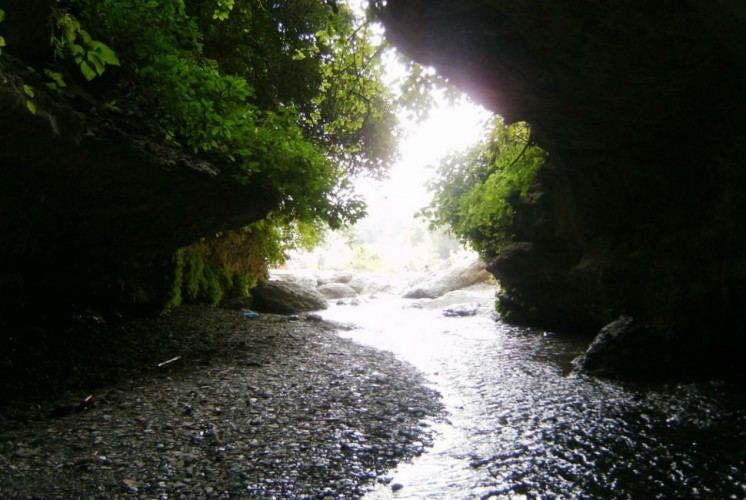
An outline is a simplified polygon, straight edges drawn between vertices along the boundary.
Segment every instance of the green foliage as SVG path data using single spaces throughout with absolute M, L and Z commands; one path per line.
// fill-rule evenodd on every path
M 51 39 L 52 46 L 55 54 L 58 58 L 72 57 L 86 80 L 90 81 L 103 74 L 107 65 L 114 66 L 120 65 L 117 55 L 109 46 L 92 38 L 88 31 L 82 29 L 80 22 L 69 13 L 55 9 L 52 14 L 54 29 L 54 33 Z
M 88 54 L 99 47 L 93 39 L 104 41 L 121 64 L 115 76 L 96 89 L 109 112 L 121 110 L 139 118 L 146 132 L 180 145 L 229 169 L 238 183 L 271 185 L 279 199 L 272 216 L 246 228 L 193 244 L 173 256 L 173 283 L 168 304 L 199 300 L 217 303 L 224 294 L 244 293 L 271 263 L 281 262 L 287 249 L 317 243 L 322 227 L 339 228 L 364 216 L 364 205 L 352 190 L 352 176 L 362 174 L 381 175 L 395 154 L 396 121 L 393 111 L 394 99 L 382 83 L 380 56 L 383 45 L 366 21 L 356 20 L 347 6 L 316 0 L 269 2 L 255 0 L 67 0 L 68 9 L 57 16 L 54 48 L 59 55 L 74 59 L 87 78 L 103 68 L 89 65 Z M 65 82 L 48 73 L 50 84 L 61 88 Z
M 546 153 L 538 147 L 530 143 L 530 127 L 524 123 L 507 125 L 498 117 L 493 120 L 490 136 L 483 142 L 464 152 L 452 155 L 443 160 L 438 169 L 438 176 L 429 186 L 434 195 L 431 204 L 421 212 L 434 227 L 446 227 L 464 242 L 468 243 L 486 257 L 499 252 L 500 247 L 512 237 L 511 227 L 513 222 L 515 202 L 527 193 L 535 177 L 536 172 L 546 159 Z
M 249 183 L 259 178 L 275 187 L 281 198 L 279 210 L 286 217 L 306 222 L 322 221 L 335 228 L 356 221 L 364 212 L 363 203 L 352 194 L 350 176 L 363 172 L 380 173 L 393 156 L 396 123 L 392 109 L 393 101 L 381 81 L 378 54 L 366 26 L 357 24 L 347 7 L 336 9 L 316 0 L 265 3 L 257 0 L 211 0 L 187 3 L 183 0 L 73 0 L 80 17 L 95 35 L 114 46 L 121 62 L 128 105 L 151 111 L 145 121 L 167 139 L 183 144 L 195 152 L 221 158 L 233 167 L 237 180 Z
M 58 72 L 53 71 L 49 69 L 45 69 L 44 74 L 51 80 L 46 83 L 47 87 L 53 90 L 58 90 L 67 87 L 67 85 L 62 74 Z
M 220 295 L 257 279 L 258 270 L 240 271 L 239 257 L 226 258 L 226 248 L 240 249 L 254 263 L 280 262 L 287 248 L 310 245 L 318 240 L 321 227 L 341 228 L 363 217 L 366 208 L 352 188 L 354 175 L 382 176 L 396 152 L 397 121 L 393 110 L 397 100 L 383 84 L 381 57 L 386 44 L 369 20 L 356 19 L 348 5 L 332 1 L 302 0 L 268 2 L 261 0 L 61 0 L 54 2 L 49 21 L 52 50 L 45 71 L 47 89 L 86 96 L 79 101 L 93 113 L 115 120 L 125 114 L 127 123 L 138 123 L 139 132 L 188 150 L 232 174 L 236 182 L 270 187 L 278 201 L 271 217 L 240 231 L 205 240 L 180 251 L 174 258 L 172 303 L 188 300 L 219 300 Z M 421 85 L 427 78 L 411 78 L 411 85 Z M 27 96 L 26 106 L 35 113 L 34 101 Z
M 235 5 L 235 0 L 217 0 L 217 4 L 213 13 L 213 19 L 224 21 L 228 19 L 229 16 Z
M 176 252 L 173 258 L 172 282 L 166 307 L 170 308 L 185 302 L 207 302 L 216 306 L 225 296 L 246 296 L 261 277 L 266 276 L 268 267 L 284 263 L 286 251 L 297 248 L 309 248 L 316 245 L 323 234 L 323 229 L 313 224 L 285 220 L 274 216 L 250 225 L 241 230 L 227 232 L 193 244 Z
M 6 42 L 4 37 L 0 35 L 0 56 L 2 53 L 2 48 L 6 46 Z M 0 23 L 2 23 L 5 19 L 5 13 L 3 9 L 0 9 Z

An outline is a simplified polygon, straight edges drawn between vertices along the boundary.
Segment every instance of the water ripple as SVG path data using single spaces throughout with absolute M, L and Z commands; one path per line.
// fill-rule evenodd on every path
M 683 497 L 746 498 L 746 399 L 742 393 L 722 384 L 695 384 L 642 387 L 620 384 L 579 376 L 567 376 L 571 359 L 582 351 L 586 341 L 508 325 L 492 319 L 488 312 L 492 297 L 487 293 L 481 298 L 484 315 L 460 318 L 444 318 L 437 309 L 414 309 L 405 300 L 389 297 L 366 302 L 357 307 L 333 307 L 326 315 L 332 319 L 355 323 L 362 327 L 345 334 L 352 339 L 392 352 L 423 370 L 442 395 L 449 412 L 449 423 L 436 424 L 435 445 L 411 464 L 402 464 L 394 473 L 393 481 L 405 486 L 396 492 L 384 484 L 369 493 L 370 498 L 679 498 Z

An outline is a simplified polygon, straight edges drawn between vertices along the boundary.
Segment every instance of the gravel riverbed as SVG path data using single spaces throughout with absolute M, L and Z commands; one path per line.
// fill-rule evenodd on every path
M 413 368 L 390 355 L 336 336 L 335 326 L 312 316 L 289 317 L 265 315 L 249 320 L 236 311 L 183 306 L 166 317 L 128 324 L 124 343 L 133 348 L 136 338 L 149 342 L 147 352 L 121 360 L 120 381 L 91 391 L 97 403 L 86 410 L 74 406 L 86 396 L 89 389 L 68 392 L 62 400 L 37 407 L 36 415 L 0 419 L 0 498 L 138 497 L 147 498 L 357 498 L 377 481 L 386 481 L 385 473 L 399 462 L 420 454 L 432 441 L 428 422 L 441 417 L 442 409 L 437 393 L 425 386 L 422 376 Z M 153 362 L 178 356 L 178 360 L 160 368 Z M 133 366 L 133 357 L 143 361 Z

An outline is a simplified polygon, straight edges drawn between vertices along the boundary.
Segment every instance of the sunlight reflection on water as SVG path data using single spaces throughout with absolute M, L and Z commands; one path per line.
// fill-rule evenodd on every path
M 479 311 L 475 316 L 444 318 L 442 307 L 457 305 L 425 300 L 410 300 L 389 296 L 364 301 L 358 306 L 332 306 L 323 317 L 360 326 L 342 335 L 392 353 L 419 368 L 442 395 L 448 414 L 448 423 L 434 423 L 435 445 L 411 463 L 401 465 L 392 473 L 394 482 L 404 487 L 395 493 L 389 485 L 379 485 L 367 495 L 371 498 L 426 498 L 615 497 L 700 496 L 740 498 L 746 496 L 746 414 L 743 397 L 717 384 L 671 386 L 642 389 L 585 377 L 567 376 L 570 360 L 581 352 L 587 342 L 506 325 L 492 315 L 493 291 L 484 287 L 461 294 L 457 301 Z

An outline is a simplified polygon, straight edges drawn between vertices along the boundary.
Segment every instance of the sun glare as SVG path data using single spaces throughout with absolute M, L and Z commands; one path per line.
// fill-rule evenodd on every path
M 435 176 L 435 168 L 440 160 L 451 153 L 465 149 L 482 138 L 490 113 L 464 96 L 452 102 L 445 98 L 436 96 L 434 106 L 424 121 L 418 122 L 403 110 L 398 117 L 402 127 L 398 161 L 391 166 L 387 178 L 379 181 L 363 177 L 356 182 L 356 190 L 366 201 L 368 215 L 360 221 L 346 234 L 329 234 L 325 245 L 310 253 L 296 253 L 291 256 L 290 267 L 344 269 L 355 269 L 361 271 L 385 272 L 416 271 L 431 267 L 459 250 L 459 245 L 445 235 L 429 231 L 426 222 L 415 215 L 428 204 L 431 196 L 426 184 Z M 402 68 L 394 56 L 387 60 L 385 79 L 393 86 L 402 74 Z

